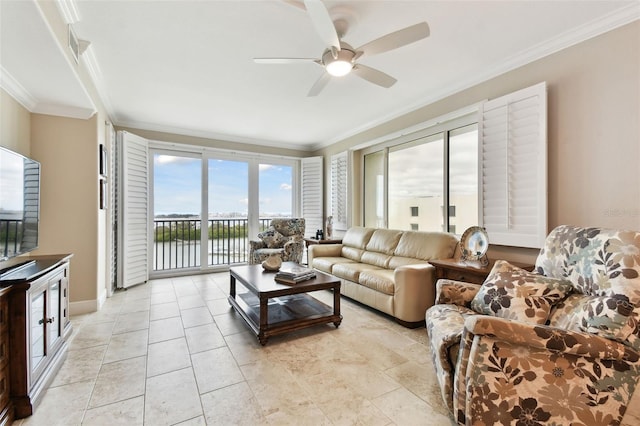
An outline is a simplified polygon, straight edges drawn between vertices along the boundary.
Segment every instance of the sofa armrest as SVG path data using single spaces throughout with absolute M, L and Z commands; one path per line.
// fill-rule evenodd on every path
M 284 251 L 283 260 L 292 261 L 299 263 L 302 261 L 302 257 L 304 252 L 305 244 L 303 240 L 298 240 L 295 239 L 287 241 L 284 245 Z
M 446 279 L 439 279 L 436 284 L 436 293 L 435 304 L 453 304 L 464 307 L 470 308 L 471 302 L 479 290 L 481 286 L 480 284 L 476 284 Z
M 568 330 L 542 325 L 536 325 L 518 321 L 483 315 L 468 317 L 465 322 L 465 333 L 470 333 L 476 336 L 488 335 L 498 340 L 514 344 L 548 351 L 552 353 L 559 353 L 591 358 L 597 358 L 605 360 L 623 360 L 634 362 L 639 361 L 639 354 L 631 348 L 621 343 L 590 333 Z
M 314 244 L 308 246 L 307 257 L 307 261 L 308 265 L 312 265 L 313 259 L 315 257 L 340 257 L 341 255 L 343 244 Z
M 393 301 L 395 317 L 409 323 L 424 321 L 426 309 L 434 304 L 435 296 L 435 288 L 434 284 L 435 276 L 435 268 L 430 264 L 427 263 L 423 264 L 411 264 L 398 267 L 394 270 L 394 277 L 395 289 Z

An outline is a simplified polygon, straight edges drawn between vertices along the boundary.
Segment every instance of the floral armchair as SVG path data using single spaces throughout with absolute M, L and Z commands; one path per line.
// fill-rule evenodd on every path
M 305 222 L 305 218 L 276 218 L 271 220 L 271 223 L 268 229 L 258 234 L 258 240 L 250 240 L 249 264 L 258 264 L 262 262 L 271 255 L 276 254 L 282 257 L 282 261 L 293 261 L 299 264 L 302 260 L 305 245 L 304 240 Z
M 440 279 L 437 285 L 436 305 L 426 311 L 426 321 L 434 364 L 444 400 L 459 424 L 531 424 L 619 425 L 640 378 L 640 233 L 560 225 L 550 233 L 537 259 L 534 274 L 520 270 L 503 261 L 498 261 L 482 286 Z

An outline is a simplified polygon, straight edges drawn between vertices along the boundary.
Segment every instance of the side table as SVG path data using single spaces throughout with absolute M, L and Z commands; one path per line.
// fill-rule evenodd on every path
M 478 284 L 482 284 L 489 274 L 494 265 L 495 260 L 491 260 L 487 266 L 482 266 L 479 262 L 465 261 L 454 259 L 441 259 L 428 261 L 435 267 L 436 276 L 436 280 L 443 278 L 452 280 L 461 281 Z M 531 272 L 536 265 L 529 263 L 516 262 L 508 261 L 513 265 Z

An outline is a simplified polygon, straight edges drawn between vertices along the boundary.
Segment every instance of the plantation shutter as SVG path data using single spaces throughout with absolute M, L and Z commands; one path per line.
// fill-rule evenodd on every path
M 334 230 L 344 230 L 348 229 L 348 162 L 347 151 L 331 156 L 331 206 L 330 213 L 333 218 L 333 226 Z
M 491 244 L 536 248 L 542 247 L 547 231 L 547 156 L 546 83 L 536 85 L 484 103 L 481 108 L 479 121 L 481 190 L 480 196 L 481 225 L 486 228 Z
M 148 144 L 147 140 L 127 132 L 119 131 L 118 136 L 119 151 L 121 155 L 121 169 L 119 191 L 119 214 L 118 267 L 118 287 L 125 288 L 146 282 L 149 274 L 149 215 L 148 197 L 149 183 Z
M 302 191 L 301 199 L 302 201 L 302 215 L 305 219 L 305 236 L 310 237 L 315 236 L 316 230 L 323 229 L 323 157 L 310 157 L 302 159 L 301 185 Z

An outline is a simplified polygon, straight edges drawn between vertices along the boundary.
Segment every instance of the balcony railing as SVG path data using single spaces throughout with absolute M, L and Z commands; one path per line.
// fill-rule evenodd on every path
M 2 258 L 15 255 L 19 248 L 19 244 L 22 240 L 23 226 L 23 220 L 18 220 L 0 219 L 0 258 Z
M 202 231 L 200 219 L 181 218 L 181 219 L 154 219 L 153 248 L 153 271 L 160 271 L 174 270 L 188 268 L 196 268 L 201 266 L 201 239 Z M 248 258 L 249 246 L 247 231 L 248 223 L 247 219 L 208 219 L 207 224 L 207 266 L 228 265 L 247 262 Z M 271 218 L 263 218 L 259 220 L 260 231 L 266 229 L 271 222 Z

